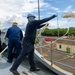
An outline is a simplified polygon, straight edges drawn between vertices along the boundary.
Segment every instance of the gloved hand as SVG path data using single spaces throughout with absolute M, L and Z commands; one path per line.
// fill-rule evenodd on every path
M 52 18 L 54 18 L 58 16 L 54 14 L 53 16 L 52 14 Z
M 44 26 L 48 26 L 49 24 L 50 23 L 45 23 Z
M 45 24 L 48 26 L 49 24 L 50 23 Z

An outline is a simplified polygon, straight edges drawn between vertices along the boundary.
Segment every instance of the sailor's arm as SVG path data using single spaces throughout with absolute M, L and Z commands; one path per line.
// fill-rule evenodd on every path
M 58 16 L 54 14 L 55 15 L 53 15 L 50 17 L 39 20 L 37 20 L 37 24 L 41 24 L 46 22 Z
M 45 26 L 46 26 L 50 25 L 47 23 L 45 24 L 40 25 L 36 28 L 38 29 L 41 28 Z

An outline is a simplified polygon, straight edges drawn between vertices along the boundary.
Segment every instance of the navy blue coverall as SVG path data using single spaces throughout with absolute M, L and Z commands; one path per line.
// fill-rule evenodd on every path
M 2 50 L 1 39 L 1 29 L 0 32 L 0 53 Z
M 20 28 L 16 25 L 12 25 L 12 27 L 10 27 L 7 31 L 6 36 L 8 39 L 8 61 L 11 62 L 12 62 L 13 58 L 13 50 L 15 47 L 16 51 L 16 58 L 17 58 L 21 51 L 21 41 L 23 37 L 23 34 Z
M 54 14 L 52 17 L 51 15 L 51 17 L 40 20 L 36 20 L 29 22 L 28 22 L 25 33 L 25 37 L 23 39 L 23 48 L 20 55 L 18 57 L 14 63 L 11 68 L 13 70 L 17 70 L 18 67 L 26 56 L 28 55 L 29 58 L 30 68 L 35 68 L 36 67 L 34 61 L 34 44 L 36 36 L 36 32 L 37 28 L 41 28 L 39 26 L 43 27 L 41 25 L 41 24 L 46 22 L 56 17 L 55 16 Z

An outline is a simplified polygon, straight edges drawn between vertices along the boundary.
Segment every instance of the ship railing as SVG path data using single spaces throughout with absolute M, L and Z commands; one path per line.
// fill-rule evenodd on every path
M 47 37 L 42 37 L 44 36 L 38 38 L 40 38 L 40 42 L 41 43 L 37 44 L 36 48 L 38 52 L 42 55 L 43 55 L 44 58 L 51 62 L 51 66 L 54 65 L 56 65 L 62 69 L 72 73 L 74 73 L 75 69 L 75 53 L 74 49 L 75 51 L 74 47 L 74 43 L 72 46 L 72 42 L 75 42 L 75 40 L 65 39 L 61 38 L 63 39 L 61 40 L 70 41 L 69 43 L 64 43 L 60 42 L 60 43 L 57 42 L 58 40 L 55 42 L 53 41 L 56 41 L 52 39 L 54 38 L 50 38 L 50 40 L 47 44 L 44 39 L 45 38 Z M 64 50 L 65 49 L 67 50 Z

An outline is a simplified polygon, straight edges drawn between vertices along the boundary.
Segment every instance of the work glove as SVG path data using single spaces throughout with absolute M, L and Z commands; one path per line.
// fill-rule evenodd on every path
M 47 26 L 49 26 L 49 23 L 47 23 Z
M 54 18 L 58 16 L 54 14 L 53 16 L 52 14 L 52 18 Z

